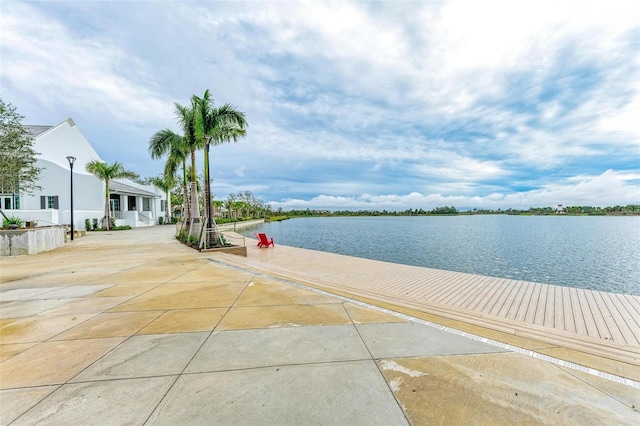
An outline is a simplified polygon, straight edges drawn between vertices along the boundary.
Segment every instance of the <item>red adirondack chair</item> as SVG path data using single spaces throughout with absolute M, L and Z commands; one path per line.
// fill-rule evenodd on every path
M 274 243 L 273 238 L 268 239 L 266 234 L 264 233 L 254 233 L 254 234 L 258 240 L 257 246 L 261 248 L 264 247 L 269 248 L 267 247 L 271 246 L 275 247 Z

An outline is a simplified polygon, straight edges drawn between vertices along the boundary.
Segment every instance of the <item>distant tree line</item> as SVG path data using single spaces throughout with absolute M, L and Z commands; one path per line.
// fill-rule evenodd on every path
M 454 206 L 449 206 L 437 207 L 431 210 L 419 209 L 407 209 L 403 211 L 373 210 L 341 210 L 333 211 L 318 209 L 294 209 L 286 211 L 280 208 L 274 213 L 279 216 L 293 217 L 316 216 L 417 216 L 440 215 L 484 215 L 491 214 L 524 215 L 578 215 L 583 216 L 640 215 L 640 205 L 628 205 L 624 206 L 610 206 L 606 207 L 588 206 L 566 206 L 561 209 L 550 207 L 532 207 L 526 210 L 522 209 L 474 209 L 466 211 L 460 211 Z

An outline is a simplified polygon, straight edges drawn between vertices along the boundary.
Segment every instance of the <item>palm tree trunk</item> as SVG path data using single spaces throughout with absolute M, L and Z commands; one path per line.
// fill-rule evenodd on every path
M 171 193 L 169 189 L 166 192 L 166 196 L 165 215 L 165 223 L 169 223 L 170 220 L 172 215 L 171 214 Z
M 195 182 L 191 182 L 191 205 L 190 203 L 191 211 L 191 218 L 195 221 L 199 221 L 200 217 L 199 204 L 197 188 L 197 183 Z
M 107 230 L 110 230 L 110 206 L 109 191 L 108 187 L 109 181 L 105 179 L 105 213 L 103 221 L 103 228 Z
M 188 195 L 188 191 L 186 183 L 183 186 L 183 220 L 190 220 L 190 209 Z
M 188 199 L 187 176 L 186 161 L 183 160 L 183 193 L 182 216 L 182 222 L 190 220 L 190 211 Z
M 192 167 L 191 172 L 191 218 L 195 221 L 199 222 L 200 216 L 198 197 L 196 177 L 195 155 L 195 151 L 192 151 L 191 154 Z

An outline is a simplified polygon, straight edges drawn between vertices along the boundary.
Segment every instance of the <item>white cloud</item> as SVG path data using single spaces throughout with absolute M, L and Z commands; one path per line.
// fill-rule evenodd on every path
M 441 194 L 424 194 L 413 192 L 405 195 L 397 194 L 377 195 L 365 194 L 355 197 L 338 197 L 322 195 L 307 200 L 291 199 L 269 202 L 273 209 L 319 209 L 338 210 L 342 209 L 359 210 L 400 210 L 422 208 L 427 210 L 446 205 L 453 205 L 460 209 L 506 209 L 510 208 L 525 209 L 536 207 L 554 206 L 561 204 L 568 206 L 586 205 L 593 206 L 604 206 L 636 204 L 640 201 L 640 188 L 637 184 L 640 180 L 640 174 L 635 173 L 616 172 L 609 170 L 600 175 L 592 176 L 575 177 L 564 182 L 546 186 L 540 189 L 510 194 L 493 193 L 482 196 L 445 196 Z
M 3 65 L 2 76 L 12 85 L 36 99 L 44 108 L 53 110 L 64 109 L 72 111 L 81 106 L 82 110 L 114 119 L 126 124 L 158 123 L 173 115 L 173 102 L 159 98 L 159 94 L 153 93 L 145 82 L 153 78 L 153 74 L 147 65 L 135 57 L 135 53 L 122 51 L 114 41 L 97 37 L 80 37 L 70 34 L 63 24 L 39 12 L 28 4 L 12 3 L 2 6 L 6 9 L 10 9 L 10 13 L 3 13 L 2 40 Z

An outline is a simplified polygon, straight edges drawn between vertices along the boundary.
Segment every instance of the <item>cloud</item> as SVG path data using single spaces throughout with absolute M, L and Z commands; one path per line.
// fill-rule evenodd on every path
M 561 204 L 568 206 L 605 206 L 637 204 L 640 199 L 640 174 L 608 170 L 597 176 L 573 177 L 561 183 L 552 184 L 539 189 L 508 194 L 492 193 L 481 196 L 466 196 L 434 194 L 423 194 L 415 192 L 404 195 L 396 194 L 378 195 L 364 194 L 354 197 L 320 195 L 309 200 L 289 199 L 268 202 L 275 209 L 314 209 L 339 210 L 343 209 L 356 210 L 383 210 L 398 211 L 420 208 L 427 210 L 442 206 L 454 206 L 460 210 L 483 209 L 527 209 L 531 207 L 551 207 Z
M 86 112 L 112 117 L 120 122 L 133 125 L 163 120 L 172 114 L 173 103 L 162 99 L 144 83 L 154 77 L 149 67 L 129 52 L 124 51 L 105 38 L 73 35 L 64 25 L 48 17 L 29 5 L 22 3 L 12 3 L 4 6 L 12 13 L 3 14 L 3 26 L 2 31 L 3 77 L 4 83 L 20 88 L 45 108 L 74 110 L 79 104 Z

